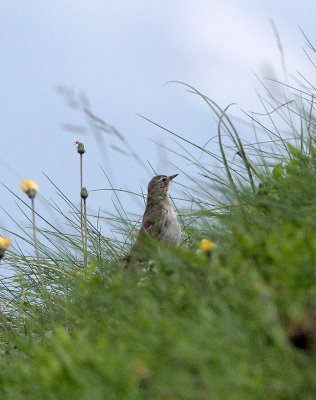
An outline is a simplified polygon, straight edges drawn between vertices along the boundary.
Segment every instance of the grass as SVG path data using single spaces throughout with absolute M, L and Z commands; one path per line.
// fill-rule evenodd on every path
M 205 146 L 194 143 L 173 132 L 168 131 L 182 141 L 178 155 L 191 162 L 199 173 L 183 189 L 186 208 L 179 211 L 184 233 L 182 245 L 177 249 L 149 240 L 145 249 L 154 262 L 153 270 L 127 274 L 122 269 L 123 259 L 128 248 L 129 236 L 137 224 L 138 216 L 129 216 L 117 203 L 117 215 L 98 213 L 97 218 L 88 217 L 87 267 L 83 268 L 82 251 L 81 212 L 59 191 L 60 196 L 69 208 L 67 213 L 54 203 L 48 205 L 66 220 L 69 230 L 66 234 L 38 214 L 46 228 L 37 228 L 39 258 L 26 254 L 17 247 L 7 250 L 4 260 L 14 271 L 14 276 L 1 279 L 0 398 L 8 400 L 31 399 L 217 399 L 314 399 L 316 395 L 315 369 L 316 365 L 316 237 L 315 201 L 316 195 L 316 166 L 314 102 L 315 92 L 313 86 L 307 87 L 305 78 L 304 85 L 297 88 L 284 86 L 285 99 L 276 99 L 267 89 L 265 98 L 260 96 L 265 114 L 248 116 L 256 139 L 252 142 L 242 140 L 232 118 L 212 100 L 189 85 L 185 87 L 202 99 L 218 120 L 217 138 L 220 155 L 215 155 Z M 195 253 L 202 238 L 211 239 L 216 245 L 209 258 Z M 113 227 L 113 236 L 108 238 L 101 234 L 99 222 L 102 217 Z M 25 230 L 15 236 L 26 244 L 32 244 L 32 236 Z M 203 156 L 203 163 L 192 150 L 197 149 Z M 29 205 L 20 197 L 21 204 L 29 211 Z M 208 166 L 215 159 L 217 168 Z

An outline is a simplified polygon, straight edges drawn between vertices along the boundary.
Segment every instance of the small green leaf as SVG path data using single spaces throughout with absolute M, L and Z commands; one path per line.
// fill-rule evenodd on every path
M 288 149 L 290 154 L 295 158 L 301 159 L 302 158 L 302 154 L 301 151 L 296 148 L 290 144 L 288 142 Z
M 273 176 L 276 180 L 280 180 L 283 177 L 284 171 L 283 167 L 281 163 L 277 164 L 273 169 Z
M 98 265 L 98 261 L 99 260 L 95 259 L 89 264 L 88 271 L 91 274 L 93 274 Z
M 286 170 L 287 174 L 289 174 L 297 172 L 301 169 L 302 165 L 301 164 L 298 160 L 294 159 L 294 160 L 289 161 L 286 166 Z

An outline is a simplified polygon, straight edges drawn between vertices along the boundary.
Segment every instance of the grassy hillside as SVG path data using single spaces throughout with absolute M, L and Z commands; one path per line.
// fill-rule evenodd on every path
M 88 265 L 84 268 L 81 253 L 80 212 L 68 201 L 72 214 L 65 214 L 66 222 L 74 228 L 74 234 L 64 234 L 53 227 L 41 230 L 43 241 L 39 242 L 39 259 L 21 253 L 18 249 L 8 250 L 1 264 L 7 263 L 16 271 L 13 279 L 2 278 L 1 298 L 1 342 L 0 397 L 7 400 L 46 399 L 159 399 L 294 399 L 311 400 L 316 398 L 316 214 L 316 149 L 314 145 L 314 92 L 298 89 L 299 99 L 290 103 L 271 98 L 265 104 L 269 127 L 253 117 L 252 121 L 267 139 L 250 144 L 241 142 L 238 132 L 227 113 L 206 97 L 197 92 L 218 118 L 218 141 L 221 156 L 216 158 L 221 171 L 196 162 L 196 170 L 202 174 L 187 190 L 192 205 L 191 209 L 181 211 L 184 233 L 181 247 L 176 249 L 151 241 L 145 243 L 153 268 L 129 274 L 123 272 L 124 240 L 134 221 L 118 217 L 111 219 L 125 228 L 121 242 L 102 236 L 97 227 L 88 220 Z M 210 253 L 198 249 L 203 238 L 216 244 Z M 207 149 L 194 144 L 209 158 L 213 156 Z M 20 237 L 32 245 L 32 236 Z M 284 128 L 287 133 L 287 140 L 282 139 Z

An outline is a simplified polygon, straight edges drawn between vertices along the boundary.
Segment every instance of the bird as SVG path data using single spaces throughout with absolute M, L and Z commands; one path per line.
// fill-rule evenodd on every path
M 157 240 L 168 244 L 177 247 L 179 246 L 181 237 L 181 229 L 180 224 L 169 201 L 169 189 L 171 181 L 179 174 L 175 174 L 170 176 L 164 175 L 157 175 L 152 178 L 148 185 L 148 189 L 146 207 L 142 220 L 141 228 L 138 237 L 129 254 L 125 266 L 125 270 L 132 269 L 136 266 L 142 266 L 144 261 L 141 257 L 141 253 L 144 247 L 143 240 L 147 235 Z

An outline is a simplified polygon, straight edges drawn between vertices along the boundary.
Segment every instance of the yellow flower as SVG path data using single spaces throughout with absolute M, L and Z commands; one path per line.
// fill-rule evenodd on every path
M 207 239 L 203 239 L 200 244 L 200 248 L 203 252 L 207 252 L 207 253 L 211 252 L 215 245 L 214 243 Z
M 4 237 L 0 238 L 0 260 L 2 259 L 8 246 L 10 245 L 10 240 L 7 238 Z
M 29 179 L 24 179 L 20 185 L 20 189 L 21 188 L 23 192 L 27 193 L 29 190 L 33 190 L 38 191 L 38 184 L 35 182 Z
M 36 182 L 29 179 L 24 179 L 20 185 L 21 190 L 28 195 L 29 198 L 33 200 L 36 195 L 38 190 L 38 185 Z
M 4 250 L 8 249 L 7 248 L 10 244 L 10 240 L 8 238 L 4 237 L 2 238 L 0 238 L 0 249 Z
M 200 243 L 200 245 L 199 249 L 196 250 L 196 255 L 206 259 L 210 259 L 212 251 L 215 246 L 215 244 L 214 243 L 207 239 L 202 239 Z

